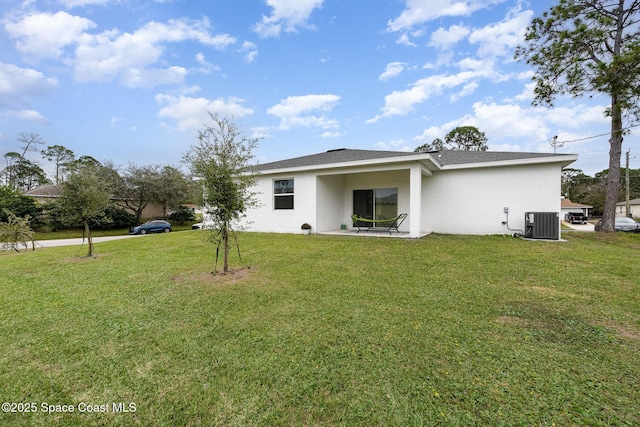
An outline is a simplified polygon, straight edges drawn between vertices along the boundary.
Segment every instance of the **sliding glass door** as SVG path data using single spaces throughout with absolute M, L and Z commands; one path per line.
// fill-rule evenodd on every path
M 353 190 L 353 213 L 360 217 L 370 219 L 389 219 L 397 217 L 397 188 L 385 188 L 381 189 Z M 377 223 L 382 227 L 386 223 Z M 358 224 L 362 226 L 366 226 L 366 224 Z

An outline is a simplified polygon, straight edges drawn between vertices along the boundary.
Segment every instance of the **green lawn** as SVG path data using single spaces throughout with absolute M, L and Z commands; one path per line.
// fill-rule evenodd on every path
M 243 268 L 234 252 L 232 275 L 211 276 L 214 248 L 202 239 L 204 232 L 188 231 L 96 244 L 97 260 L 77 257 L 78 247 L 49 248 L 27 253 L 0 252 L 0 400 L 17 403 L 9 409 L 36 409 L 37 413 L 0 413 L 0 426 L 134 425 L 147 426 L 264 426 L 269 425 L 424 426 L 639 426 L 640 414 L 640 235 L 579 233 L 563 233 L 568 243 L 526 241 L 500 236 L 479 237 L 432 235 L 419 240 L 263 234 L 239 234 L 244 262 L 252 268 Z M 73 405 L 75 412 L 42 413 L 46 405 Z

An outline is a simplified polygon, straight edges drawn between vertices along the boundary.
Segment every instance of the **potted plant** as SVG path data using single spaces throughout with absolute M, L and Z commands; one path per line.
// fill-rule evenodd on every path
M 307 223 L 303 223 L 301 227 L 302 231 L 303 229 L 303 234 L 309 235 L 307 234 L 309 234 L 312 227 L 311 226 L 311 225 Z

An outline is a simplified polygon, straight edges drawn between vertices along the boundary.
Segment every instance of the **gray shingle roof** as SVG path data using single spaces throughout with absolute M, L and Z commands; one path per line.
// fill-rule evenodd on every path
M 278 161 L 257 165 L 256 169 L 260 171 L 285 168 L 292 168 L 310 166 L 316 166 L 336 163 L 340 163 L 363 160 L 369 160 L 392 157 L 414 155 L 420 153 L 415 153 L 392 151 L 366 150 L 347 149 L 336 149 L 321 153 Z
M 557 156 L 563 156 L 566 154 L 539 153 L 517 152 L 478 151 L 443 150 L 436 153 L 432 153 L 435 159 L 442 165 L 447 165 L 504 161 L 541 158 Z
M 321 153 L 256 165 L 256 169 L 260 171 L 304 167 L 308 167 L 364 160 L 371 160 L 383 158 L 420 155 L 425 153 L 393 151 L 346 149 L 337 149 Z M 436 152 L 429 152 L 434 159 L 443 166 L 452 165 L 515 160 L 542 158 L 556 156 L 564 156 L 564 154 L 536 153 L 510 152 L 473 151 L 443 150 Z
M 62 189 L 54 185 L 46 185 L 44 186 L 38 187 L 25 192 L 25 194 L 34 197 L 59 197 L 62 193 Z
M 633 199 L 629 200 L 629 203 L 635 205 L 640 204 L 640 198 L 636 198 L 638 199 Z M 623 206 L 626 205 L 626 200 L 624 201 L 619 202 L 615 205 L 619 206 Z

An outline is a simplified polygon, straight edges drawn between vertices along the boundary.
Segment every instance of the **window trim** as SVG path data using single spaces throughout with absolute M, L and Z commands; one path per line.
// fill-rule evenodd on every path
M 273 210 L 293 210 L 295 206 L 295 180 L 292 176 L 288 178 L 280 178 L 272 180 L 273 198 Z M 276 182 L 280 181 L 291 181 L 291 192 L 277 192 L 279 191 L 276 187 Z M 280 205 L 285 207 L 278 207 L 279 203 Z M 280 198 L 279 202 L 276 201 Z M 280 204 L 284 202 L 284 205 Z M 290 200 L 290 203 L 287 201 Z

